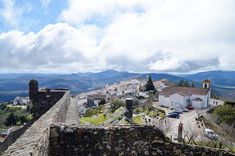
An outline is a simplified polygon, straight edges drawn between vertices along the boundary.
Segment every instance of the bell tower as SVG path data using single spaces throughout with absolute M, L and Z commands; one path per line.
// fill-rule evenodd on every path
M 211 87 L 211 81 L 210 81 L 207 79 L 203 81 L 203 88 L 206 89 L 210 89 Z
M 207 105 L 208 107 L 210 103 L 211 93 L 211 81 L 207 79 L 203 81 L 203 88 L 206 89 L 207 89 Z

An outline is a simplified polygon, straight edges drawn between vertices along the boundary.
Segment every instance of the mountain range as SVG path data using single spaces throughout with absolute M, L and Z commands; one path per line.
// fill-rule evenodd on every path
M 195 81 L 196 86 L 200 86 L 202 80 L 207 79 L 211 80 L 213 87 L 212 87 L 215 94 L 228 100 L 235 100 L 235 71 L 214 71 L 202 72 L 194 74 L 180 75 L 174 75 L 162 73 L 135 73 L 110 70 L 94 73 L 90 72 L 84 73 L 62 74 L 46 74 L 24 73 L 4 73 L 0 74 L 0 101 L 8 101 L 12 100 L 17 96 L 28 96 L 28 82 L 32 79 L 38 80 L 40 88 L 70 88 L 72 95 L 80 92 L 85 91 L 96 89 L 112 83 L 134 78 L 138 78 L 145 79 L 147 75 L 151 75 L 153 80 L 167 79 L 173 83 L 177 83 L 181 80 L 187 80 L 190 82 Z

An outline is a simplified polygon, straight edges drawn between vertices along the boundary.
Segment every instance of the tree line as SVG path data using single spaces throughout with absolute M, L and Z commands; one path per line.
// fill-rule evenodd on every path
M 194 89 L 195 85 L 193 81 L 191 84 L 186 80 L 180 80 L 180 83 L 179 81 L 178 86 L 183 87 L 193 87 Z

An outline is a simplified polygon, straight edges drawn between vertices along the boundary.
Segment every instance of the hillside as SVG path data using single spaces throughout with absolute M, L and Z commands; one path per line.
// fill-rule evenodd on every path
M 172 82 L 177 83 L 183 79 L 187 80 L 190 82 L 195 81 L 196 86 L 201 86 L 201 81 L 204 79 L 210 79 L 213 84 L 213 90 L 216 94 L 216 95 L 225 97 L 226 99 L 235 100 L 235 72 L 217 71 L 206 72 L 189 75 L 173 75 L 161 73 L 143 73 L 145 74 L 137 73 L 121 72 L 113 70 L 102 71 L 104 72 L 90 73 L 92 72 L 84 73 L 62 74 L 36 74 L 30 73 L 24 74 L 25 73 L 15 74 L 0 74 L 0 101 L 8 101 L 13 99 L 17 96 L 28 96 L 28 83 L 31 79 L 35 79 L 39 81 L 39 88 L 47 88 L 45 87 L 53 88 L 69 88 L 72 93 L 78 93 L 83 91 L 92 90 L 104 86 L 108 83 L 109 84 L 129 79 L 136 78 L 145 79 L 147 75 L 151 75 L 154 80 L 167 79 Z
M 202 81 L 204 79 L 208 79 L 212 81 L 215 86 L 225 87 L 232 88 L 234 87 L 235 89 L 235 71 L 210 71 L 206 72 L 202 72 L 194 74 L 186 75 L 181 75 L 182 77 L 193 80 L 198 81 Z

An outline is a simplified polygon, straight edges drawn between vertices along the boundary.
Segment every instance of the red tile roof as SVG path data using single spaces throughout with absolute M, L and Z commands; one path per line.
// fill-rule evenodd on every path
M 160 93 L 160 95 L 169 96 L 175 93 L 177 93 L 184 96 L 189 95 L 206 95 L 207 93 L 207 89 L 199 88 L 186 87 L 172 86 L 173 87 L 168 87 L 163 89 Z
M 211 83 L 211 81 L 207 79 L 202 82 L 204 83 Z

